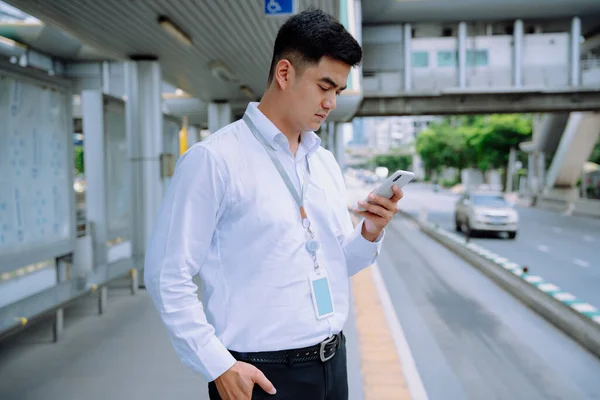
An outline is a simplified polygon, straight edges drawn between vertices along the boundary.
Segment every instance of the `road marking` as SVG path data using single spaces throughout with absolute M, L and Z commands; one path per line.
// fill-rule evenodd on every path
M 557 286 L 551 283 L 550 283 L 539 284 L 538 289 L 539 289 L 544 292 L 551 292 L 560 290 L 561 289 Z
M 582 313 L 587 312 L 596 312 L 597 310 L 595 307 L 587 303 L 576 303 L 578 304 L 573 304 L 571 307 L 578 311 Z
M 589 242 L 593 242 L 594 240 L 594 238 L 593 237 L 589 235 L 585 235 L 584 238 L 585 241 Z
M 566 292 L 561 292 L 554 295 L 552 296 L 555 298 L 562 301 L 569 301 L 576 300 L 576 297 L 570 293 Z
M 584 260 L 578 259 L 577 258 L 573 260 L 573 263 L 579 266 L 584 267 L 586 268 L 590 266 L 590 263 Z
M 543 281 L 543 278 L 539 276 L 531 275 L 527 276 L 526 275 L 525 279 L 527 282 L 534 283 L 538 283 Z M 540 286 L 542 286 L 541 284 Z
M 554 227 L 553 230 L 553 232 L 558 233 L 562 233 L 563 229 L 562 231 L 562 228 L 558 227 Z
M 547 252 L 545 253 L 549 252 L 549 248 L 547 246 L 543 245 L 539 245 L 537 246 L 537 250 L 538 250 L 542 252 Z

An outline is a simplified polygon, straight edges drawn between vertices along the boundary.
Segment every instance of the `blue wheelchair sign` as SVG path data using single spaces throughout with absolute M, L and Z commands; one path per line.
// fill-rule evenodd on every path
M 265 14 L 268 16 L 290 16 L 296 13 L 296 0 L 264 0 L 265 8 Z

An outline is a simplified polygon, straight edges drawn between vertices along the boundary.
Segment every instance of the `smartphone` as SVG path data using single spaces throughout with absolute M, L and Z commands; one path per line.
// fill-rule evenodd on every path
M 415 175 L 413 172 L 401 170 L 398 170 L 390 176 L 381 184 L 375 189 L 371 193 L 387 198 L 391 198 L 393 195 L 392 186 L 395 185 L 401 188 L 407 184 L 412 181 Z M 363 201 L 373 204 L 373 202 L 366 197 Z M 365 209 L 359 206 L 357 209 L 359 211 L 365 211 Z

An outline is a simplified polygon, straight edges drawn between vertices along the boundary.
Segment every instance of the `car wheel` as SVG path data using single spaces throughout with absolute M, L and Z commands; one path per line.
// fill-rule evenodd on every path
M 515 239 L 517 235 L 517 232 L 515 231 L 513 232 L 508 232 L 508 235 L 509 239 Z
M 456 232 L 460 232 L 462 231 L 460 222 L 459 221 L 457 217 L 455 217 L 455 228 Z
M 465 235 L 470 236 L 473 234 L 469 225 L 468 219 L 461 223 L 461 230 Z

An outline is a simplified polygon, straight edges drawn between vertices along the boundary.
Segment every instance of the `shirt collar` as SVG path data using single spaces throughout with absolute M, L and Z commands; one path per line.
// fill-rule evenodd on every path
M 274 149 L 289 145 L 286 137 L 258 108 L 258 102 L 252 102 L 248 104 L 245 114 L 247 114 L 255 125 L 259 132 Z M 321 140 L 318 135 L 311 131 L 302 132 L 300 146 L 304 148 L 305 152 L 310 155 L 317 151 L 321 143 Z

